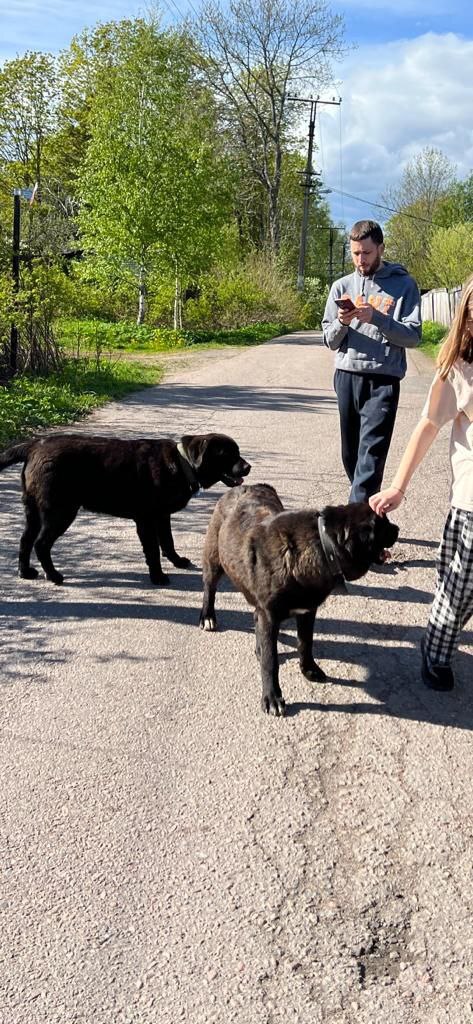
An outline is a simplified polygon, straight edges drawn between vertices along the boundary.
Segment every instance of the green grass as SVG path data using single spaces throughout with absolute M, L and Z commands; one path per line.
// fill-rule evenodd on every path
M 281 323 L 258 323 L 239 328 L 220 330 L 208 330 L 186 329 L 176 331 L 170 328 L 159 328 L 128 323 L 115 323 L 98 320 L 83 320 L 62 318 L 55 324 L 55 331 L 59 342 L 67 351 L 76 353 L 120 350 L 132 352 L 155 352 L 181 350 L 196 346 L 209 348 L 220 347 L 228 345 L 255 345 L 295 328 Z
M 101 361 L 97 364 L 89 360 L 66 360 L 62 369 L 45 378 L 24 376 L 16 379 L 7 386 L 0 388 L 0 447 L 4 448 L 11 441 L 20 440 L 40 429 L 70 423 L 110 400 L 120 398 L 132 391 L 158 383 L 162 375 L 162 368 L 155 366 L 149 368 L 137 363 Z
M 252 325 L 248 327 L 224 331 L 176 332 L 170 329 L 95 321 L 63 320 L 56 324 L 57 335 L 64 352 L 80 354 L 78 358 L 66 358 L 61 370 L 45 378 L 25 376 L 19 377 L 0 389 L 0 449 L 39 430 L 73 422 L 107 401 L 120 398 L 131 391 L 159 383 L 163 372 L 159 365 L 147 366 L 134 362 L 101 358 L 101 353 L 117 351 L 147 353 L 197 349 L 222 348 L 228 345 L 255 345 L 288 331 L 287 325 L 270 323 Z

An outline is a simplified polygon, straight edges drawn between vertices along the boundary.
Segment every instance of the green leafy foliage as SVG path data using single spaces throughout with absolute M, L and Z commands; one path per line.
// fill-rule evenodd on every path
M 185 331 L 176 331 L 171 328 L 159 328 L 123 322 L 115 323 L 96 319 L 90 320 L 67 318 L 61 318 L 56 325 L 57 335 L 60 343 L 64 348 L 78 355 L 83 351 L 97 353 L 119 349 L 162 351 L 181 347 L 186 344 Z
M 99 358 L 103 352 L 111 353 L 116 350 L 158 352 L 170 351 L 196 345 L 249 345 L 264 341 L 290 330 L 291 326 L 281 321 L 256 323 L 243 327 L 224 330 L 213 330 L 158 328 L 126 323 L 111 323 L 106 321 L 70 319 L 59 320 L 56 326 L 57 335 L 63 348 L 68 352 L 74 352 L 76 356 L 82 352 L 94 353 Z
M 454 178 L 454 167 L 442 152 L 432 147 L 425 147 L 406 167 L 401 178 L 400 186 L 386 194 L 386 201 L 399 211 L 388 220 L 385 230 L 386 257 L 404 263 L 422 288 L 451 287 L 462 283 L 472 268 L 472 240 L 471 223 L 473 207 L 473 174 L 461 183 Z
M 436 344 L 442 341 L 445 336 L 447 329 L 444 325 L 434 321 L 424 321 L 422 328 L 422 339 L 423 343 L 431 343 Z
M 322 319 L 329 290 L 328 284 L 324 284 L 317 278 L 306 278 L 303 296 L 303 304 L 301 317 L 301 321 L 304 327 L 308 329 L 321 329 Z
M 203 329 L 210 327 L 215 329 L 234 328 L 261 322 L 301 323 L 301 301 L 288 278 L 279 268 L 275 261 L 266 255 L 253 253 L 236 266 L 226 271 L 216 271 L 201 278 L 199 298 L 188 300 L 185 306 L 184 317 L 185 326 L 190 329 Z
M 473 270 L 473 222 L 456 223 L 450 227 L 436 229 L 431 236 L 429 250 L 429 261 L 432 269 L 431 274 L 434 286 L 452 288 L 461 285 L 466 278 Z
M 158 367 L 148 368 L 136 363 L 100 361 L 96 363 L 89 360 L 71 360 L 66 362 L 61 371 L 51 374 L 47 378 L 23 376 L 12 381 L 8 387 L 0 388 L 0 446 L 5 447 L 10 441 L 24 437 L 40 429 L 72 422 L 108 400 L 118 398 L 135 389 L 149 386 L 158 382 L 161 372 Z
M 252 345 L 261 343 L 294 330 L 297 325 L 281 323 L 255 323 L 250 326 L 226 330 L 208 331 L 185 331 L 188 345 L 195 345 L 213 347 L 218 347 L 228 345 Z
M 208 267 L 217 254 L 219 230 L 227 214 L 224 165 L 219 156 L 211 99 L 195 78 L 189 41 L 179 33 L 161 32 L 153 21 L 137 19 L 110 27 L 108 60 L 97 73 L 90 122 L 90 138 L 80 180 L 81 209 L 80 222 L 84 245 L 90 252 L 94 277 L 112 284 L 134 277 L 136 294 L 144 299 L 149 273 L 156 268 L 181 280 Z M 140 323 L 144 315 L 144 300 L 139 308 Z
M 444 339 L 448 329 L 443 325 L 434 321 L 424 321 L 422 327 L 422 337 L 421 348 L 424 353 L 434 358 L 437 356 L 440 346 Z

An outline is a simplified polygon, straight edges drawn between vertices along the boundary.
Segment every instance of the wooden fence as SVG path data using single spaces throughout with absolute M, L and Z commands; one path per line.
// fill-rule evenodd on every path
M 444 288 L 432 290 L 422 295 L 421 300 L 421 312 L 423 321 L 429 320 L 440 323 L 447 327 L 451 324 L 460 300 L 461 292 L 461 286 L 451 289 Z

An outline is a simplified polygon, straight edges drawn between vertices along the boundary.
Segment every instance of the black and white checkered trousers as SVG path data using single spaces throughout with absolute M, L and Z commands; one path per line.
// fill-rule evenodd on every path
M 426 634 L 424 652 L 430 665 L 449 666 L 458 642 L 460 632 L 473 614 L 473 511 L 467 511 L 452 507 L 447 518 L 439 551 L 437 566 L 437 585 Z

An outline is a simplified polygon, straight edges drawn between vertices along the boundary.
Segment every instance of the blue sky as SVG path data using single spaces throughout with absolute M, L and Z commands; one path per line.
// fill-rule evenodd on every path
M 334 221 L 350 222 L 368 215 L 382 221 L 389 215 L 376 207 L 386 189 L 398 182 L 404 165 L 426 146 L 436 146 L 451 159 L 461 179 L 473 170 L 473 8 L 470 0 L 344 0 L 342 4 L 331 3 L 331 11 L 344 15 L 347 40 L 356 45 L 334 69 L 334 83 L 322 96 L 341 95 L 342 109 L 320 107 L 317 115 L 315 166 L 321 171 L 326 185 L 361 198 L 353 200 L 334 191 L 328 196 Z M 98 22 L 146 13 L 147 3 L 110 0 L 100 3 L 83 0 L 0 0 L 0 61 L 32 49 L 56 52 L 67 47 L 73 35 Z M 162 0 L 164 23 L 179 22 L 179 14 L 200 6 L 199 0 Z M 302 139 L 307 130 L 301 125 Z

